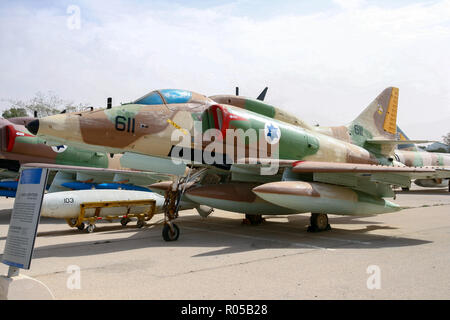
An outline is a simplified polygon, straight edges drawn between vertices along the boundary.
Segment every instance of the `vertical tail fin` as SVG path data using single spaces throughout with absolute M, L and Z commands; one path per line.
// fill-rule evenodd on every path
M 395 87 L 389 87 L 382 91 L 364 110 L 357 118 L 348 125 L 348 129 L 353 143 L 364 147 L 374 152 L 382 154 L 389 154 L 393 152 L 392 147 L 385 147 L 380 149 L 380 146 L 372 146 L 367 144 L 365 140 L 374 139 L 386 139 L 395 140 L 397 132 L 397 114 L 399 93 L 399 89 Z
M 412 144 L 399 144 L 397 147 L 397 149 L 401 150 L 416 151 L 420 151 L 416 144 L 410 143 Z M 397 127 L 397 139 L 403 141 L 407 141 L 411 140 L 409 138 L 402 129 L 398 126 Z

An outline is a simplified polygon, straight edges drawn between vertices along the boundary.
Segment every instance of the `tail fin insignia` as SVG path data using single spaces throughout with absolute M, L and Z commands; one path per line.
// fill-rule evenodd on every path
M 396 131 L 397 125 L 396 123 L 397 119 L 398 100 L 399 94 L 399 89 L 394 87 L 392 90 L 384 122 L 383 129 L 387 132 L 395 135 L 398 132 Z

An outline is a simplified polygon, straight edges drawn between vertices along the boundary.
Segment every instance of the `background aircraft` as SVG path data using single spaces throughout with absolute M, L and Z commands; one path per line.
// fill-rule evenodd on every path
M 144 187 L 162 178 L 157 176 L 153 179 L 148 178 L 149 174 L 142 173 L 120 176 L 116 173 L 125 168 L 120 163 L 121 155 L 116 155 L 97 152 L 64 145 L 52 146 L 46 145 L 42 139 L 31 134 L 23 125 L 16 124 L 22 122 L 26 123 L 33 118 L 7 119 L 0 118 L 0 176 L 2 180 L 0 186 L 4 189 L 0 191 L 0 195 L 13 197 L 15 193 L 14 182 L 17 184 L 18 173 L 21 165 L 28 163 L 40 163 L 65 165 L 100 168 L 109 170 L 96 171 L 87 176 L 74 171 L 70 175 L 68 171 L 51 178 L 49 187 L 52 192 L 56 191 L 79 190 L 96 188 L 101 189 L 123 189 L 145 191 L 151 191 Z M 3 192 L 9 187 L 9 193 Z M 140 178 L 145 175 L 144 179 Z
M 145 158 L 147 164 L 152 166 L 154 171 L 159 172 L 158 162 L 162 160 L 182 159 L 189 164 L 190 170 L 173 184 L 167 183 L 151 185 L 152 190 L 160 189 L 166 192 L 166 223 L 163 229 L 164 240 L 177 240 L 180 229 L 171 221 L 177 217 L 178 205 L 181 198 L 200 204 L 235 212 L 244 213 L 251 222 L 260 223 L 262 214 L 286 214 L 312 212 L 310 231 L 321 231 L 329 229 L 327 213 L 340 214 L 377 214 L 401 210 L 398 206 L 384 199 L 395 195 L 390 185 L 409 186 L 412 178 L 448 177 L 448 171 L 429 168 L 409 168 L 395 161 L 393 151 L 396 144 L 395 136 L 398 88 L 387 88 L 371 103 L 351 125 L 348 131 L 328 129 L 335 135 L 348 135 L 348 141 L 324 134 L 297 118 L 279 109 L 249 98 L 222 95 L 210 97 L 184 90 L 166 89 L 151 92 L 131 103 L 104 110 L 55 115 L 30 122 L 26 127 L 33 133 L 54 144 L 68 144 L 92 148 L 106 152 L 125 152 L 125 156 Z M 197 120 L 201 123 L 200 136 L 212 129 L 220 133 L 213 148 L 215 161 L 211 164 L 205 157 L 205 152 L 211 145 L 202 140 L 198 143 Z M 235 133 L 240 129 L 245 132 L 251 129 L 264 134 L 257 137 L 256 143 L 250 143 L 250 137 L 239 135 L 227 138 L 228 129 Z M 279 168 L 272 175 L 266 175 L 261 172 L 274 164 Z M 239 159 L 239 152 L 229 152 L 236 149 L 239 144 L 244 147 L 245 155 Z M 279 151 L 274 160 L 272 152 Z
M 68 220 L 75 219 L 80 211 L 80 204 L 84 202 L 142 200 L 152 198 L 156 200 L 156 212 L 161 212 L 164 199 L 161 195 L 151 193 L 147 186 L 158 181 L 170 179 L 171 176 L 127 169 L 121 165 L 122 155 L 116 155 L 87 150 L 64 145 L 52 146 L 46 145 L 42 139 L 31 134 L 23 125 L 35 118 L 20 118 L 6 119 L 0 118 L 0 196 L 15 197 L 18 185 L 19 171 L 21 166 L 34 163 L 42 167 L 48 164 L 61 165 L 58 170 L 52 170 L 49 176 L 47 189 L 49 193 L 45 193 L 41 214 L 46 217 L 62 218 Z M 145 211 L 147 207 L 141 207 L 131 208 L 130 213 L 134 214 Z M 102 210 L 102 216 L 110 215 L 118 209 Z M 70 221 L 71 226 L 84 229 L 84 222 L 77 225 Z M 95 213 L 87 210 L 87 218 Z M 196 206 L 183 204 L 183 207 L 192 208 Z M 138 220 L 139 225 L 142 226 L 142 221 Z M 93 230 L 93 226 L 89 230 Z
M 441 166 L 450 168 L 450 154 L 433 152 L 428 152 L 420 148 L 414 143 L 404 144 L 398 146 L 398 148 L 395 152 L 396 159 L 406 165 L 415 167 L 426 166 Z M 449 179 L 435 178 L 437 179 L 418 179 L 414 180 L 414 183 L 423 187 L 449 187 L 449 193 L 450 191 Z M 401 141 L 410 141 L 406 134 L 398 127 L 397 128 L 398 136 Z

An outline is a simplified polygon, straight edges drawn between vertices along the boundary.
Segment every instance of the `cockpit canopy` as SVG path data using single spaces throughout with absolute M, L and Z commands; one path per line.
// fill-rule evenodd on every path
M 188 102 L 199 103 L 203 103 L 209 100 L 206 96 L 201 95 L 187 90 L 177 89 L 163 89 L 161 90 L 155 90 L 133 102 L 133 104 L 152 105 L 173 104 L 190 103 Z

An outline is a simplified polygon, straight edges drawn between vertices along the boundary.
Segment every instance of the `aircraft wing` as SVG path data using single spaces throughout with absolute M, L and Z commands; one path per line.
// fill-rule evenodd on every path
M 436 172 L 436 177 L 434 178 L 450 178 L 450 167 L 434 167 Z
M 437 141 L 429 140 L 397 140 L 377 139 L 367 139 L 366 141 L 367 143 L 383 145 L 393 145 L 412 144 L 419 144 L 436 142 Z
M 335 174 L 350 174 L 366 176 L 370 176 L 373 181 L 382 182 L 398 185 L 407 185 L 406 180 L 423 179 L 427 179 L 450 178 L 450 168 L 446 167 L 433 167 L 429 166 L 419 167 L 395 166 L 390 166 L 363 164 L 339 163 L 317 162 L 302 161 L 293 163 L 292 172 L 297 173 L 310 173 Z
M 231 169 L 234 176 L 242 181 L 251 181 L 260 182 L 287 180 L 293 181 L 306 178 L 305 175 L 309 176 L 310 181 L 320 182 L 324 183 L 344 186 L 379 196 L 388 197 L 393 196 L 391 185 L 406 187 L 410 186 L 411 180 L 420 179 L 450 178 L 450 168 L 442 167 L 420 167 L 392 166 L 349 163 L 284 160 L 260 159 L 246 159 L 246 163 L 234 164 Z M 284 173 L 272 178 L 269 174 L 263 181 L 261 173 L 261 169 L 269 166 L 271 163 L 279 166 Z
M 162 181 L 173 180 L 173 176 L 169 174 L 163 174 L 151 172 L 134 170 L 127 170 L 103 168 L 87 167 L 63 165 L 36 163 L 28 163 L 23 165 L 23 167 L 32 168 L 48 168 L 54 175 L 49 192 L 54 192 L 66 190 L 72 187 L 67 187 L 68 183 L 84 183 L 88 188 L 89 184 L 122 184 L 146 187 L 154 183 Z
M 302 161 L 293 162 L 293 167 L 292 171 L 296 173 L 316 172 L 329 173 L 394 173 L 413 174 L 417 173 L 421 174 L 426 173 L 430 174 L 436 171 L 431 167 L 418 167 L 396 166 L 375 165 L 369 164 L 348 163 L 326 162 Z

